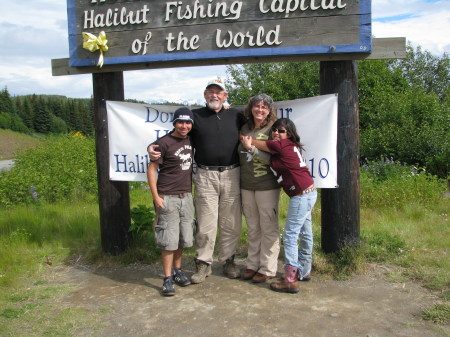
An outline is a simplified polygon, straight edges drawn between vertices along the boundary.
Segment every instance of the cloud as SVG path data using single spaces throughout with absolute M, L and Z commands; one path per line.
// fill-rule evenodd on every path
M 28 55 L 32 57 L 48 57 L 51 55 L 63 55 L 64 50 L 68 50 L 68 43 L 66 38 L 61 38 L 67 34 L 67 32 L 61 29 L 54 29 L 50 30 L 47 28 L 43 29 L 38 27 L 1 22 L 0 25 L 0 45 L 7 46 L 0 49 L 0 56 L 7 57 L 11 57 Z
M 46 94 L 64 95 L 70 97 L 90 97 L 92 94 L 92 81 L 90 75 L 83 75 L 55 77 L 51 76 L 51 69 L 50 60 L 46 59 L 46 65 L 41 62 L 37 62 L 23 58 L 17 58 L 14 63 L 0 63 L 0 83 L 2 87 L 6 86 L 11 95 Z
M 184 100 L 203 101 L 203 91 L 206 85 L 210 80 L 218 77 L 225 78 L 225 66 L 204 66 L 206 67 L 166 69 L 160 70 L 132 71 L 124 73 L 124 85 L 126 89 L 125 93 L 127 97 L 130 92 L 134 98 L 142 100 L 155 100 L 164 99 L 170 101 Z
M 67 18 L 67 4 L 65 0 L 30 0 L 26 1 L 2 0 L 2 14 L 0 21 L 0 88 L 7 87 L 11 95 L 38 94 L 56 94 L 71 97 L 90 97 L 92 93 L 92 75 L 56 76 L 51 75 L 51 59 L 69 58 Z M 378 37 L 404 37 L 414 45 L 440 56 L 444 52 L 450 53 L 450 42 L 448 36 L 450 29 L 450 1 L 418 0 L 372 0 L 373 36 Z M 226 66 L 206 66 L 166 69 L 160 69 L 140 71 L 129 71 L 124 73 L 124 83 L 125 97 L 142 100 L 165 99 L 170 101 L 185 100 L 203 102 L 203 88 L 210 79 L 218 76 L 224 79 L 226 75 Z
M 450 1 L 405 1 L 401 0 L 393 2 L 391 1 L 379 0 L 381 1 L 374 1 L 375 5 L 373 19 L 373 27 L 372 32 L 375 37 L 404 37 L 415 46 L 421 46 L 423 50 L 427 50 L 439 56 L 445 52 L 450 53 L 450 40 L 447 35 L 450 30 Z

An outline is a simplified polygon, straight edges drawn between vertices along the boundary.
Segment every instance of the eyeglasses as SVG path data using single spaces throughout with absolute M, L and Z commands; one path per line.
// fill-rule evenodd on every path
M 280 129 L 278 128 L 272 127 L 272 132 L 276 132 L 281 133 L 279 134 L 285 133 L 288 131 L 284 129 Z
M 211 95 L 216 94 L 214 95 L 219 95 L 224 94 L 224 93 L 223 89 L 222 91 L 209 90 L 206 90 L 206 94 Z

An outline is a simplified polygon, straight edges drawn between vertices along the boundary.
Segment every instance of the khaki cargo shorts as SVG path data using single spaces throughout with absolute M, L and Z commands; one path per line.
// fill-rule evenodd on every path
M 180 247 L 185 248 L 193 246 L 195 225 L 193 197 L 191 193 L 185 193 L 178 195 L 167 195 L 161 196 L 164 200 L 164 208 L 156 210 L 156 216 L 154 229 L 156 245 L 163 250 L 176 250 Z

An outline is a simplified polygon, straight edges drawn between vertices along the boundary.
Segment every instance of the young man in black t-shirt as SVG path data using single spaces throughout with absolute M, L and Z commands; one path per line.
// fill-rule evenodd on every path
M 158 247 L 162 249 L 162 259 L 164 272 L 163 295 L 168 296 L 175 295 L 174 282 L 181 286 L 186 286 L 191 283 L 181 268 L 183 247 L 192 247 L 194 238 L 194 208 L 192 194 L 192 174 L 193 152 L 191 143 L 188 133 L 192 130 L 193 120 L 193 113 L 187 108 L 183 107 L 176 110 L 174 114 L 174 130 L 167 135 L 157 140 L 155 144 L 159 145 L 161 156 L 158 160 L 150 162 L 147 172 L 148 179 L 156 212 L 155 239 Z

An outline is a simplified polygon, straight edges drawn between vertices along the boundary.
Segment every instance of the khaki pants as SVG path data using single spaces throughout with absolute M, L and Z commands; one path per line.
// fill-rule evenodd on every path
M 247 190 L 241 189 L 243 212 L 246 218 L 248 229 L 248 246 L 247 269 L 251 269 L 269 276 L 275 276 L 277 271 L 277 262 L 280 249 L 280 236 L 278 222 L 278 206 L 280 191 L 279 189 L 260 191 Z
M 196 255 L 197 259 L 210 264 L 213 262 L 213 255 L 217 232 L 218 227 L 220 231 L 220 236 L 219 262 L 223 263 L 227 259 L 235 254 L 241 231 L 241 209 L 240 186 L 240 167 L 220 172 L 198 168 L 193 178 L 195 186 L 195 202 L 196 216 L 198 224 L 196 238 Z

